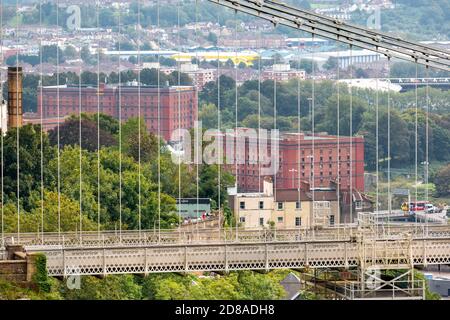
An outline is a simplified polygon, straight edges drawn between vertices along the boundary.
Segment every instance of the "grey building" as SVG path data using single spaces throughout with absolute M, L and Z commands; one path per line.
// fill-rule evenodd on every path
M 176 201 L 177 213 L 181 213 L 180 214 L 182 218 L 187 218 L 193 219 L 202 218 L 202 216 L 209 216 L 211 213 L 211 199 L 207 198 L 177 198 Z
M 299 295 L 300 291 L 302 287 L 300 278 L 298 276 L 291 272 L 283 279 L 280 283 L 286 291 L 286 296 L 285 294 L 284 300 L 295 300 Z

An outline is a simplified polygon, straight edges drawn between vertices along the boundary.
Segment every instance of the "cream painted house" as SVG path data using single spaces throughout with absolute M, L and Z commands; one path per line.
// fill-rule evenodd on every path
M 274 207 L 272 212 L 271 221 L 273 221 L 276 228 L 287 228 L 310 227 L 311 201 L 308 196 L 303 190 L 293 189 L 279 189 L 275 191 L 274 198 Z
M 247 228 L 257 228 L 263 226 L 267 226 L 271 218 L 274 198 L 273 197 L 273 185 L 270 181 L 264 180 L 263 187 L 263 192 L 259 193 L 237 193 L 229 189 L 229 203 L 234 215 L 238 220 L 241 226 Z
M 325 227 L 340 223 L 340 217 L 338 197 L 336 190 L 328 188 L 309 190 L 309 184 L 303 183 L 301 189 L 281 189 L 273 190 L 273 186 L 272 182 L 264 180 L 264 191 L 261 193 L 230 193 L 230 205 L 237 220 L 238 219 L 242 227 L 249 228 L 267 227 L 271 225 L 279 229 L 288 228 L 310 228 L 311 224 L 317 227 Z M 314 211 L 313 208 L 313 197 L 314 199 Z

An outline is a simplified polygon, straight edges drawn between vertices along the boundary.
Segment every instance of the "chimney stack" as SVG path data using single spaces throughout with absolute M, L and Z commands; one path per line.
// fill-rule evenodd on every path
M 22 126 L 23 122 L 22 95 L 22 67 L 8 67 L 8 129 L 16 128 Z

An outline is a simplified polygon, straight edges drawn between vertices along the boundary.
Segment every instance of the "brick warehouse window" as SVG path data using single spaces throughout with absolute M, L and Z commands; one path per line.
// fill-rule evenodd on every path
M 330 215 L 329 219 L 330 225 L 334 225 L 335 223 L 335 216 L 334 215 Z

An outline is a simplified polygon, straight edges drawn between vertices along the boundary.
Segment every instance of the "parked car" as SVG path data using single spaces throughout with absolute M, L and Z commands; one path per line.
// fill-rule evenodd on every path
M 428 213 L 436 213 L 440 212 L 440 209 L 435 206 L 434 205 L 430 203 L 426 203 L 425 206 L 425 212 Z

